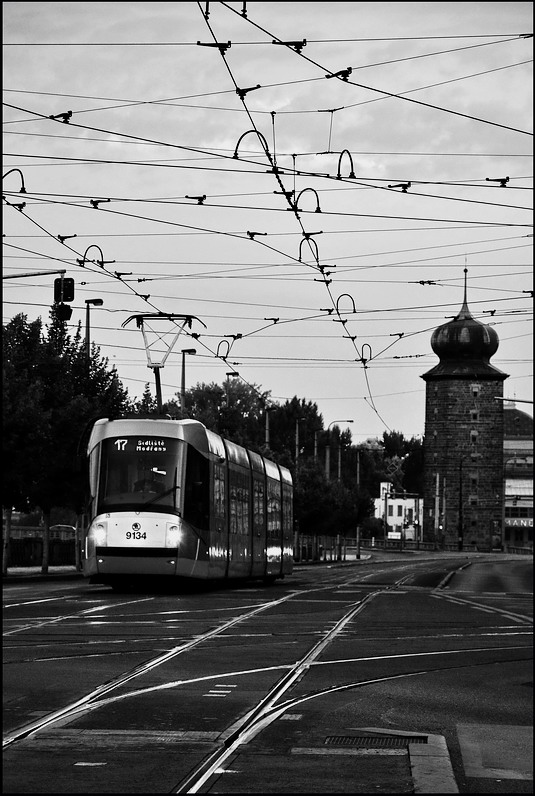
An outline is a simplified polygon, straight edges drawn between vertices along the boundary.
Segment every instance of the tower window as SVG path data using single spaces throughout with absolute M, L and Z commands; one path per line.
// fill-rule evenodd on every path
M 470 440 L 471 444 L 476 444 L 478 440 L 478 431 L 476 430 L 471 430 L 470 433 Z
M 480 385 L 476 384 L 472 384 L 471 387 L 471 391 L 472 395 L 474 398 L 478 398 L 480 393 Z
M 472 422 L 478 422 L 480 417 L 480 414 L 478 410 L 471 410 L 470 413 L 470 418 Z

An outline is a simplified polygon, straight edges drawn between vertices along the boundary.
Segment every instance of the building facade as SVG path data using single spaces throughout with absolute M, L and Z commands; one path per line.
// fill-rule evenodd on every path
M 489 363 L 498 348 L 500 339 L 493 327 L 473 319 L 468 307 L 465 269 L 464 300 L 460 311 L 451 321 L 438 327 L 432 334 L 431 345 L 440 362 L 421 377 L 426 381 L 425 432 L 424 443 L 424 488 L 423 541 L 435 543 L 436 548 L 492 550 L 499 544 L 503 525 L 503 450 L 504 428 L 503 382 L 509 377 Z
M 422 541 L 421 536 L 423 505 L 421 498 L 415 494 L 403 492 L 396 493 L 391 482 L 380 482 L 380 497 L 374 499 L 375 509 L 375 517 L 382 520 L 387 541 L 391 540 L 418 542 Z
M 502 542 L 504 550 L 519 549 L 533 549 L 533 418 L 525 412 L 518 409 L 514 401 L 504 402 L 504 490 L 503 535 Z

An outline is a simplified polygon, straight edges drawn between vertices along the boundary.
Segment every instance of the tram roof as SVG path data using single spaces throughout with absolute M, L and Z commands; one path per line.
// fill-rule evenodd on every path
M 96 421 L 92 429 L 88 447 L 88 453 L 102 439 L 119 435 L 149 434 L 181 439 L 193 445 L 201 452 L 250 467 L 255 471 L 265 473 L 270 477 L 292 485 L 292 478 L 289 470 L 260 455 L 226 439 L 208 429 L 199 421 L 187 419 L 178 421 L 168 418 L 151 417 L 147 418 L 131 417 L 114 419 L 102 418 Z

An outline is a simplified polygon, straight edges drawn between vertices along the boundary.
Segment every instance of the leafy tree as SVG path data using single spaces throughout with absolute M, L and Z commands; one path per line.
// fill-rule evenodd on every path
M 25 316 L 18 315 L 4 327 L 3 351 L 4 357 L 3 404 L 4 472 L 11 471 L 8 489 L 4 491 L 4 504 L 9 511 L 12 507 L 21 510 L 40 507 L 44 520 L 43 555 L 42 572 L 48 572 L 48 535 L 51 511 L 56 505 L 78 512 L 82 509 L 85 486 L 85 476 L 76 465 L 79 444 L 83 431 L 91 419 L 104 416 L 117 416 L 129 408 L 127 393 L 120 383 L 115 369 L 108 369 L 108 360 L 101 358 L 98 348 L 94 344 L 88 360 L 79 325 L 72 339 L 68 334 L 65 321 L 59 319 L 55 306 L 51 308 L 49 329 L 44 333 L 40 319 L 29 324 Z
M 186 392 L 186 416 L 202 422 L 207 428 L 236 443 L 254 450 L 259 450 L 264 443 L 265 414 L 264 410 L 270 393 L 263 392 L 255 385 L 249 385 L 236 379 L 228 378 L 223 385 L 200 383 Z
M 152 395 L 150 390 L 149 383 L 146 382 L 143 395 L 141 400 L 134 403 L 134 410 L 136 413 L 148 415 L 154 414 L 158 414 L 157 400 Z

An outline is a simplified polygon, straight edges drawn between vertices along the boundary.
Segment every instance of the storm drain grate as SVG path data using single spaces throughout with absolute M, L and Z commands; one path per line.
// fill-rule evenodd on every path
M 402 748 L 406 747 L 410 744 L 427 744 L 427 736 L 328 736 L 325 740 L 325 745 L 336 746 L 367 748 Z

